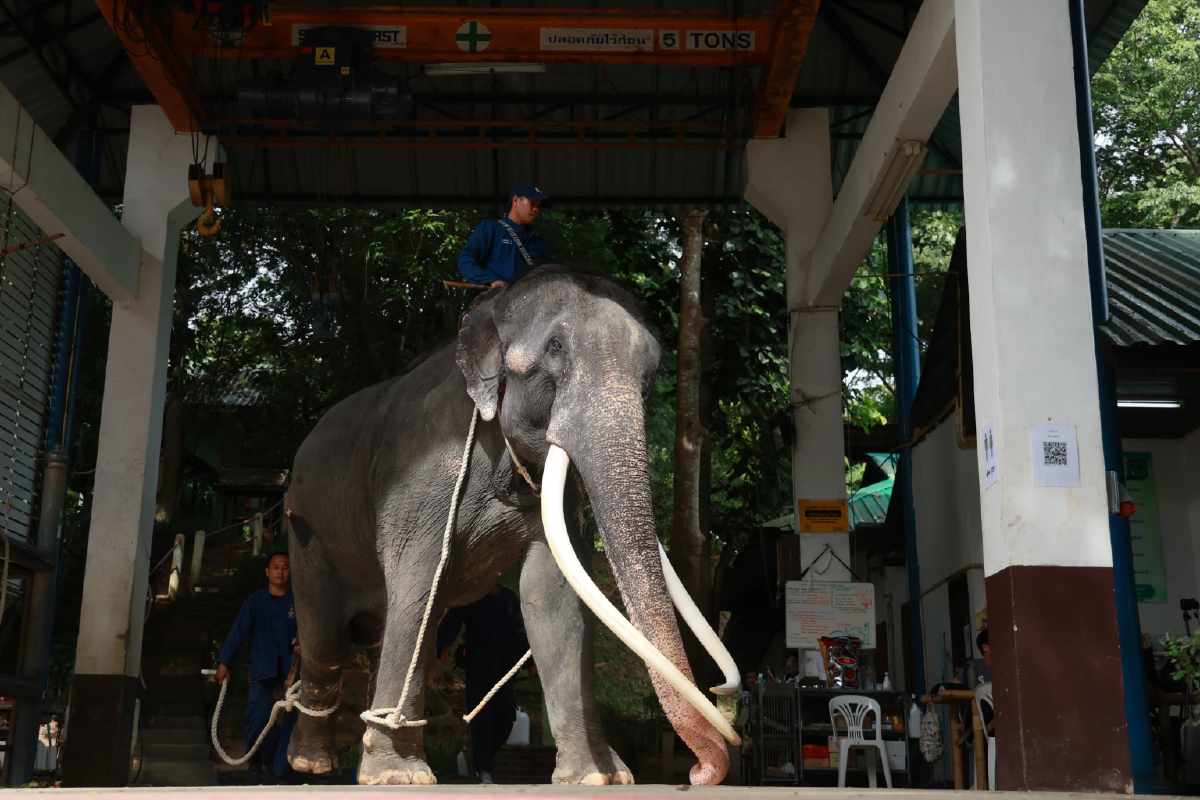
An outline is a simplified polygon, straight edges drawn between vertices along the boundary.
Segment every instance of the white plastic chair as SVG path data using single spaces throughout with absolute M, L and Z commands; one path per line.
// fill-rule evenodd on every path
M 975 701 L 981 721 L 985 719 L 983 710 L 985 703 L 994 716 L 993 687 L 991 682 L 978 685 L 975 691 Z M 985 731 L 987 746 L 988 780 L 989 790 L 996 791 L 996 742 L 993 734 L 989 734 Z
M 875 700 L 864 696 L 849 695 L 830 699 L 829 708 L 835 743 L 839 751 L 839 788 L 845 788 L 848 759 L 851 748 L 862 747 L 867 749 L 869 788 L 877 788 L 875 757 L 877 749 L 882 760 L 884 774 L 887 787 L 892 789 L 892 781 L 886 746 L 882 736 L 882 719 L 880 706 Z M 864 722 L 869 713 L 874 713 L 874 739 L 866 739 L 863 728 Z M 840 739 L 837 719 L 840 715 L 847 723 L 846 737 Z

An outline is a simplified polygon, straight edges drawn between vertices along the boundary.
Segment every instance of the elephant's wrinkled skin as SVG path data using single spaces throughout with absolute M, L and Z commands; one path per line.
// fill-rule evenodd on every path
M 404 714 L 409 719 L 423 719 L 423 667 L 432 655 L 435 625 L 444 608 L 472 603 L 489 590 L 497 574 L 523 559 L 520 595 L 531 647 L 543 681 L 551 729 L 558 747 L 555 783 L 632 783 L 631 773 L 605 741 L 593 691 L 593 616 L 569 587 L 545 544 L 538 500 L 512 466 L 501 431 L 536 478 L 552 443 L 566 451 L 590 498 L 631 622 L 691 680 L 659 560 L 651 504 L 644 424 L 645 399 L 658 365 L 660 349 L 629 294 L 605 279 L 543 266 L 507 290 L 491 290 L 463 319 L 458 337 L 400 376 L 359 392 L 331 409 L 301 445 L 285 505 L 291 515 L 292 571 L 302 649 L 302 702 L 311 708 L 328 708 L 338 696 L 341 667 L 351 641 L 374 645 L 371 708 L 388 708 L 397 704 L 440 553 L 443 532 L 474 405 L 481 411 L 449 558 Z M 362 783 L 433 783 L 424 755 L 420 726 L 391 730 L 369 723 L 359 774 Z M 727 749 L 719 733 L 655 672 L 650 673 L 665 712 L 699 759 L 692 782 L 719 782 L 727 770 Z M 291 740 L 288 759 L 299 772 L 325 772 L 333 766 L 331 721 L 301 715 Z M 579 503 L 578 493 L 568 484 L 568 503 Z M 576 552 L 586 553 L 573 531 Z

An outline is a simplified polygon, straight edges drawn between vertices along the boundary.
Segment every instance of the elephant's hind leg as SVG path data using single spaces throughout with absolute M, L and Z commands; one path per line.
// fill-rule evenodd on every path
M 563 576 L 543 538 L 530 544 L 521 573 L 521 608 L 530 644 L 542 681 L 550 724 L 558 748 L 556 768 L 551 779 L 558 784 L 633 784 L 632 772 L 606 742 L 595 697 L 593 647 L 595 620 Z M 588 554 L 582 553 L 580 559 L 587 563 Z

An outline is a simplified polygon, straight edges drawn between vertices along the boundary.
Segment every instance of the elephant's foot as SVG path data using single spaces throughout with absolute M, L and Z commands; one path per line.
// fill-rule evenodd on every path
M 608 758 L 595 759 L 586 751 L 573 755 L 560 748 L 557 755 L 557 765 L 552 777 L 553 784 L 570 785 L 632 785 L 634 781 L 632 773 L 615 751 L 608 747 Z
M 363 755 L 358 771 L 358 782 L 362 785 L 431 785 L 437 782 L 430 767 L 425 763 L 420 728 L 401 729 L 394 734 L 370 725 L 363 737 L 364 748 Z M 415 735 L 409 731 L 417 730 Z
M 334 754 L 332 718 L 326 719 L 300 715 L 289 741 L 287 760 L 292 769 L 300 773 L 323 774 L 330 772 L 334 765 Z

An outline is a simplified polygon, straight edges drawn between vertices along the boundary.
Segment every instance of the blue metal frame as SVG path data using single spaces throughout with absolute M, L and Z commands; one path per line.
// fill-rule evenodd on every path
M 920 359 L 909 205 L 907 195 L 887 223 L 889 278 L 893 335 L 893 360 L 899 429 L 898 477 L 897 482 L 904 523 L 912 641 L 912 657 L 915 676 L 905 676 L 909 690 L 919 695 L 924 694 L 926 684 L 923 629 L 921 610 L 921 587 L 914 505 L 912 454 L 910 444 L 914 434 L 912 407 L 920 377 Z
M 1117 473 L 1120 481 L 1124 481 L 1122 446 L 1116 422 L 1116 399 L 1115 376 L 1102 347 L 1099 326 L 1108 321 L 1108 301 L 1106 284 L 1087 50 L 1086 19 L 1082 0 L 1069 0 L 1072 35 L 1077 120 L 1090 285 L 1094 324 L 1094 355 L 1097 367 L 1101 424 L 1105 470 Z M 1116 608 L 1124 687 L 1124 700 L 1135 794 L 1159 793 L 1167 788 L 1157 779 L 1141 646 L 1141 635 L 1129 524 L 1128 519 L 1109 516 Z
M 45 452 L 61 451 L 68 452 L 71 444 L 70 436 L 78 379 L 78 357 L 82 344 L 82 326 L 90 281 L 72 260 L 66 259 L 62 275 L 61 302 L 55 344 L 54 368 L 45 438 Z

